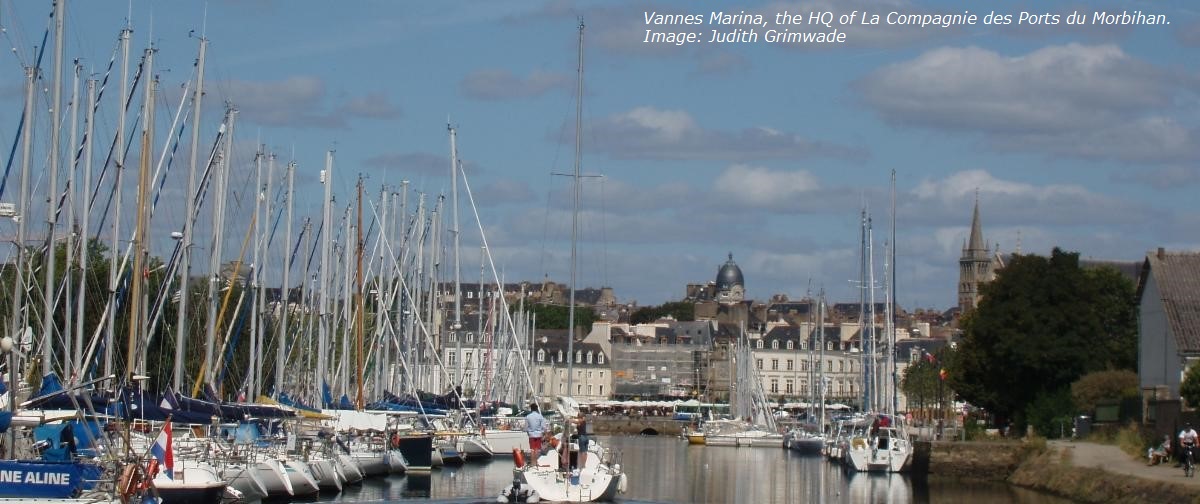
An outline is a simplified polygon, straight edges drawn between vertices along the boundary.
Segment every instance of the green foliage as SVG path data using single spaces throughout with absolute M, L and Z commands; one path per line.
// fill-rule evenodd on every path
M 1098 402 L 1108 400 L 1119 400 L 1131 396 L 1138 397 L 1138 377 L 1135 372 L 1127 370 L 1106 370 L 1089 373 L 1083 376 L 1071 385 L 1071 391 L 1074 404 L 1083 412 L 1093 412 Z
M 1184 379 L 1180 386 L 1180 395 L 1186 402 L 1188 406 L 1194 408 L 1200 405 L 1200 365 L 1193 365 L 1189 366 Z
M 536 315 L 536 322 L 539 329 L 568 329 L 569 315 L 569 307 L 564 305 L 535 304 L 526 308 Z M 575 326 L 578 330 L 589 331 L 596 318 L 594 313 L 589 307 L 577 305 L 575 311 Z
M 1065 387 L 1055 391 L 1039 393 L 1025 409 L 1025 415 L 1027 423 L 1033 426 L 1036 432 L 1041 436 L 1052 439 L 1071 434 L 1075 409 L 1069 388 Z
M 950 406 L 953 396 L 952 390 L 939 376 L 939 372 L 946 364 L 946 360 L 952 358 L 953 350 L 947 347 L 937 352 L 933 361 L 923 358 L 907 367 L 901 380 L 901 388 L 907 398 L 911 408 L 920 411 L 925 410 L 936 409 L 943 411 Z
M 1047 414 L 1070 411 L 1045 402 L 1050 398 L 1065 398 L 1064 404 L 1071 403 L 1069 385 L 1087 372 L 1132 367 L 1136 353 L 1136 322 L 1133 291 L 1127 280 L 1105 268 L 1087 272 L 1079 267 L 1077 253 L 1068 253 L 1055 248 L 1050 257 L 1016 255 L 997 275 L 995 280 L 982 286 L 983 297 L 978 308 L 961 320 L 964 336 L 950 370 L 949 383 L 963 399 L 1005 418 L 1036 417 L 1041 421 L 1049 421 Z M 1043 400 L 1036 411 L 1025 412 L 1039 397 Z
M 640 308 L 631 315 L 631 324 L 640 324 L 652 322 L 668 315 L 678 321 L 695 321 L 695 316 L 694 303 L 683 301 L 678 302 L 669 302 L 659 306 L 649 306 Z

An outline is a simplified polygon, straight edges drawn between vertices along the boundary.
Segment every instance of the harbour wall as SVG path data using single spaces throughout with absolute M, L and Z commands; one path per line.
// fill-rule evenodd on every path
M 607 415 L 603 416 L 589 416 L 587 420 L 597 435 L 653 435 L 676 436 L 680 435 L 686 422 L 674 420 L 670 417 Z
M 917 474 L 929 474 L 943 477 L 996 481 L 1005 481 L 1029 455 L 1037 446 L 1023 442 L 937 442 L 919 441 L 914 444 L 912 471 Z

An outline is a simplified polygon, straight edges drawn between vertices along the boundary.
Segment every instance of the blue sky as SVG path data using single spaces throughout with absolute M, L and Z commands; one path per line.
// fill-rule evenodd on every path
M 837 300 L 856 299 L 859 210 L 866 205 L 874 218 L 878 255 L 889 232 L 889 177 L 897 171 L 897 300 L 905 307 L 948 308 L 956 302 L 957 261 L 978 189 L 985 239 L 1004 252 L 1046 253 L 1056 245 L 1094 258 L 1136 260 L 1152 248 L 1197 249 L 1200 218 L 1195 197 L 1200 140 L 1197 125 L 1199 18 L 1189 2 L 1112 1 L 1098 7 L 1066 2 L 835 2 L 316 2 L 259 0 L 196 2 L 72 2 L 67 17 L 67 58 L 80 58 L 90 70 L 101 73 L 131 12 L 135 55 L 153 39 L 161 85 L 157 138 L 164 139 L 184 82 L 190 78 L 200 32 L 210 40 L 201 144 L 209 145 L 226 99 L 239 109 L 232 203 L 244 198 L 257 142 L 297 165 L 297 216 L 319 220 L 319 172 L 327 149 L 336 149 L 334 190 L 341 205 L 351 201 L 355 177 L 361 172 L 374 201 L 381 185 L 404 181 L 430 197 L 449 192 L 447 118 L 458 127 L 459 147 L 493 255 L 506 280 L 568 280 L 569 179 L 550 175 L 572 170 L 577 15 L 585 20 L 584 172 L 604 176 L 584 181 L 579 285 L 612 285 L 621 300 L 653 304 L 682 297 L 685 283 L 710 281 L 729 252 L 745 272 L 748 294 L 760 300 L 779 292 L 797 298 L 822 286 Z M 1007 13 L 1139 10 L 1167 15 L 1166 26 L 846 27 L 847 43 L 829 47 L 729 44 L 645 45 L 644 11 L 708 14 L 715 10 L 758 12 L 862 11 Z M 5 157 L 16 131 L 21 102 L 22 71 L 47 25 L 50 2 L 0 1 L 6 51 L 0 63 L 0 139 Z M 479 278 L 479 234 L 468 203 L 462 203 L 463 277 L 474 282 Z M 251 211 L 234 204 L 223 257 L 234 260 Z M 176 229 L 184 211 L 169 204 L 155 216 L 154 229 Z M 111 138 L 116 106 L 110 102 L 98 112 L 98 138 Z M 178 198 L 186 184 L 178 167 L 163 189 Z M 44 152 L 47 120 L 39 119 L 39 152 Z M 170 240 L 159 238 L 154 252 L 162 254 Z M 39 109 L 45 110 L 49 93 L 39 93 Z

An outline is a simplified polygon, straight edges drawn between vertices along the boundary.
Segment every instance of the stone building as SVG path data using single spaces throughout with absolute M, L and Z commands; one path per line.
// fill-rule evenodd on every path
M 958 285 L 958 305 L 961 315 L 971 311 L 978 305 L 981 296 L 980 286 L 994 279 L 996 270 L 1002 266 L 998 253 L 989 248 L 983 238 L 980 217 L 978 197 L 976 198 L 969 238 L 963 245 L 962 254 L 959 260 L 960 266 L 960 273 Z

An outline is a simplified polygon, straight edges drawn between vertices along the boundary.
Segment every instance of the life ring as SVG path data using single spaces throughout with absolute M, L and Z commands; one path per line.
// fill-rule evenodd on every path
M 513 453 L 514 463 L 517 468 L 525 467 L 525 461 L 523 452 L 519 448 L 513 447 Z

